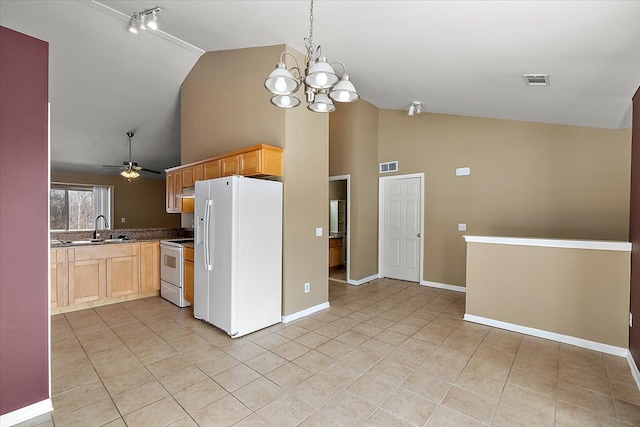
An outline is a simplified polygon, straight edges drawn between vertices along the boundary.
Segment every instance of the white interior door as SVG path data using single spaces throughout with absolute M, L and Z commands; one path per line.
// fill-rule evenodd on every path
M 384 182 L 383 216 L 384 220 L 383 229 L 383 276 L 398 279 L 415 282 L 420 282 L 420 273 L 422 208 L 421 181 L 418 177 L 389 179 Z

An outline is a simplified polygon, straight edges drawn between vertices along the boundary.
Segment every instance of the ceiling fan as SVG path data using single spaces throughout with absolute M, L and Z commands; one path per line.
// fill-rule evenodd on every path
M 132 132 L 127 132 L 126 134 L 128 138 L 129 146 L 129 162 L 123 162 L 122 166 L 106 165 L 102 165 L 102 167 L 107 168 L 116 168 L 122 170 L 119 174 L 126 178 L 130 182 L 132 178 L 136 178 L 140 176 L 139 171 L 142 171 L 157 174 L 161 174 L 161 172 L 141 167 L 137 163 L 132 161 L 131 150 L 132 138 L 135 134 Z

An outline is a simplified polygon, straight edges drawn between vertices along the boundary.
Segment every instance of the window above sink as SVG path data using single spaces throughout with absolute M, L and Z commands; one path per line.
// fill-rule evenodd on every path
M 113 224 L 113 186 L 101 186 L 77 184 L 52 183 L 50 190 L 50 231 L 57 231 L 94 230 L 95 218 L 103 214 L 109 224 Z

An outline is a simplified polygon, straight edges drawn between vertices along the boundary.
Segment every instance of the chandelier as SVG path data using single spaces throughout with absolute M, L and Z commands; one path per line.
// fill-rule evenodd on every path
M 310 30 L 308 38 L 304 39 L 306 48 L 305 63 L 306 67 L 303 73 L 295 56 L 287 51 L 281 53 L 279 62 L 274 70 L 265 81 L 264 86 L 274 95 L 271 99 L 272 104 L 281 108 L 295 108 L 302 102 L 294 94 L 304 84 L 306 100 L 308 104 L 307 109 L 316 112 L 330 112 L 336 110 L 332 100 L 339 102 L 356 102 L 360 97 L 354 86 L 350 81 L 344 64 L 338 61 L 329 63 L 321 53 L 321 46 L 315 47 L 313 43 L 313 0 L 311 0 L 310 11 Z M 284 62 L 285 55 L 290 55 L 297 65 L 289 70 Z M 335 63 L 342 67 L 343 74 L 339 77 L 333 67 Z

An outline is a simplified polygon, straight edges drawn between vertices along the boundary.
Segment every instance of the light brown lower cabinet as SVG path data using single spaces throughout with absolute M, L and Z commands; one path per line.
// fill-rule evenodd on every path
M 160 249 L 159 242 L 155 241 L 156 242 L 140 243 L 140 292 L 152 291 L 156 291 L 160 289 L 160 269 L 159 265 L 160 255 Z
M 194 302 L 194 252 L 193 248 L 185 248 L 184 255 L 184 296 L 185 300 L 189 301 L 193 306 Z
M 66 249 L 50 249 L 51 269 L 51 303 L 63 307 L 68 305 L 67 266 Z
M 333 238 L 329 240 L 329 268 L 341 266 L 342 264 L 343 238 Z
M 51 305 L 53 314 L 157 295 L 160 287 L 159 268 L 159 242 L 128 243 L 82 247 L 73 247 L 52 249 L 51 267 L 52 275 L 51 286 L 52 290 Z

